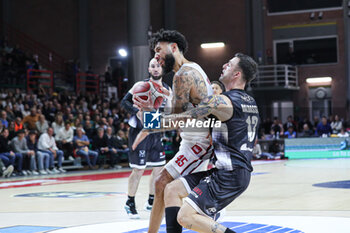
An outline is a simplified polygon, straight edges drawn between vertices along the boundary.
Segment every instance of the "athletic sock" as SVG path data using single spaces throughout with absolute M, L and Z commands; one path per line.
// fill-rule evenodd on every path
M 149 196 L 148 203 L 149 205 L 153 205 L 154 197 L 155 196 L 150 194 Z
M 181 233 L 182 231 L 182 227 L 177 221 L 177 215 L 180 209 L 180 207 L 174 206 L 173 207 L 169 207 L 165 208 L 166 227 L 167 233 Z
M 236 233 L 236 232 L 228 228 L 227 228 L 224 233 Z
M 135 201 L 135 197 L 130 196 L 129 195 L 126 203 L 127 205 L 131 203 L 133 203 L 134 205 Z

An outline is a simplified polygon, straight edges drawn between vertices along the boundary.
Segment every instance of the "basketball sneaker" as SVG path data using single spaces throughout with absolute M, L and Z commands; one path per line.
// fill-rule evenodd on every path
M 152 207 L 154 206 L 150 205 L 148 201 L 146 201 L 146 203 L 144 205 L 144 210 L 148 212 L 151 212 L 152 211 Z
M 124 208 L 126 211 L 130 219 L 140 219 L 140 215 L 139 217 L 137 210 L 136 209 L 135 203 L 126 203 L 124 207 Z

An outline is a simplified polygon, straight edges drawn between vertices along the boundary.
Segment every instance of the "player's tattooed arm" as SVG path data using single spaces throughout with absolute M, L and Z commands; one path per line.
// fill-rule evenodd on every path
M 189 67 L 183 67 L 178 71 L 174 77 L 173 82 L 173 113 L 178 113 L 186 111 L 190 102 L 190 94 L 193 81 L 192 73 Z
M 212 114 L 217 115 L 219 111 L 217 110 L 222 109 L 229 107 L 229 104 L 223 95 L 214 95 L 204 98 L 202 101 L 197 107 L 183 113 L 164 116 L 165 119 L 170 119 L 173 121 L 191 118 L 200 119 Z

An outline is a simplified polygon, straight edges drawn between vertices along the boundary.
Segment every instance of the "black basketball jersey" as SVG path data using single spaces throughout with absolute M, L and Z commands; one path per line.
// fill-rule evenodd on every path
M 238 167 L 242 167 L 252 171 L 253 169 L 251 165 L 252 153 L 255 140 L 257 136 L 260 119 L 257 106 L 255 100 L 243 90 L 237 89 L 231 90 L 222 94 L 225 95 L 231 100 L 233 107 L 233 114 L 232 118 L 225 122 L 224 121 L 219 129 L 214 127 L 212 135 L 216 159 L 215 165 L 218 169 L 233 170 Z

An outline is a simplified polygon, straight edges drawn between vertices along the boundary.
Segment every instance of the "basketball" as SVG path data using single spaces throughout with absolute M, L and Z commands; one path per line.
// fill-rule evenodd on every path
M 162 86 L 154 82 L 150 81 L 146 82 L 142 82 L 136 85 L 133 91 L 133 95 L 137 96 L 143 100 L 148 101 L 149 95 L 151 98 L 151 102 L 154 109 L 158 109 L 162 104 L 164 99 L 164 95 L 166 95 L 162 89 Z
M 137 96 L 143 100 L 147 101 L 149 96 L 149 91 L 151 87 L 150 83 L 148 82 L 142 82 L 138 84 L 134 87 L 133 94 L 133 95 Z
M 158 84 L 154 82 L 150 81 L 149 82 L 151 85 L 150 92 L 151 90 L 151 95 L 153 106 L 156 110 L 157 109 L 162 105 L 164 98 L 164 94 L 162 90 L 162 87 Z

